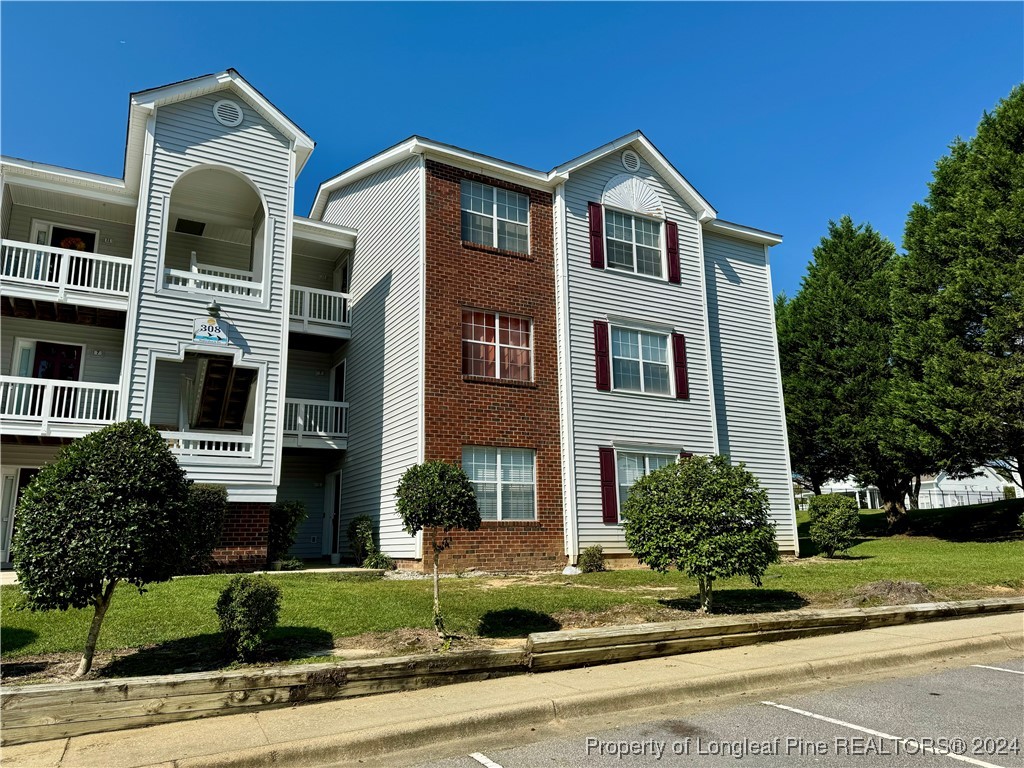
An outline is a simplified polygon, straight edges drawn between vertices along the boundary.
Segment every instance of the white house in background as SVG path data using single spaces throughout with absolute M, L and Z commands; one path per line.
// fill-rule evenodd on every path
M 919 507 L 924 510 L 998 501 L 1006 498 L 1007 487 L 1017 496 L 1024 495 L 1014 484 L 989 467 L 976 467 L 974 476 L 963 478 L 952 477 L 944 471 L 936 475 L 922 476 L 919 497 Z M 875 486 L 862 486 L 851 477 L 843 481 L 823 484 L 822 494 L 832 493 L 846 495 L 856 498 L 861 508 L 876 509 L 882 507 L 879 492 Z
M 19 491 L 61 445 L 119 419 L 139 419 L 159 429 L 192 479 L 226 486 L 231 508 L 216 558 L 227 567 L 255 566 L 265 559 L 269 507 L 276 499 L 301 499 L 309 512 L 292 552 L 304 558 L 341 555 L 347 521 L 363 513 L 375 519 L 383 550 L 410 566 L 422 563 L 422 541 L 403 532 L 393 495 L 404 469 L 427 458 L 461 462 L 475 484 L 485 520 L 479 532 L 459 533 L 445 568 L 560 569 L 588 545 L 601 544 L 611 556 L 629 559 L 618 512 L 635 479 L 681 455 L 721 453 L 746 464 L 768 490 L 780 550 L 798 551 L 774 321 L 768 252 L 781 236 L 724 220 L 643 134 L 636 131 L 545 172 L 415 136 L 322 183 L 307 219 L 294 214 L 294 183 L 314 148 L 311 138 L 233 70 L 131 94 L 123 179 L 4 157 L 0 163 L 0 421 L 2 505 L 0 560 L 7 561 Z

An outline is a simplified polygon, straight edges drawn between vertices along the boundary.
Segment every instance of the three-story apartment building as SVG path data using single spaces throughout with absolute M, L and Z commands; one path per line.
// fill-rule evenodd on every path
M 617 512 L 634 479 L 681 454 L 723 452 L 748 465 L 769 489 L 781 549 L 797 549 L 772 311 L 768 250 L 780 237 L 718 220 L 716 213 L 641 133 L 632 134 L 545 173 L 414 136 L 320 185 L 309 218 L 294 216 L 294 185 L 314 143 L 234 70 L 131 95 L 124 179 L 114 179 L 5 157 L 2 164 L 0 398 L 3 498 L 0 559 L 7 560 L 18 492 L 61 444 L 115 420 L 134 417 L 159 428 L 192 479 L 226 486 L 232 510 L 215 557 L 225 566 L 244 567 L 264 560 L 269 506 L 275 499 L 300 499 L 309 512 L 293 551 L 306 558 L 344 554 L 347 521 L 363 513 L 377 521 L 382 550 L 408 564 L 422 562 L 422 541 L 403 532 L 393 494 L 406 467 L 429 458 L 460 462 L 475 484 L 484 522 L 479 532 L 459 532 L 445 558 L 446 568 L 526 569 L 563 567 L 590 543 L 628 559 Z

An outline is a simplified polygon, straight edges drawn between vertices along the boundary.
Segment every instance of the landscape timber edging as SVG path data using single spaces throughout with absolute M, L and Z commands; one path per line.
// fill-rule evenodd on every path
M 525 649 L 486 650 L 239 670 L 0 688 L 0 744 L 9 745 L 299 704 L 305 702 L 361 696 L 572 667 L 633 660 L 697 651 L 924 621 L 960 618 L 974 615 L 1024 611 L 1024 597 L 895 606 L 809 611 L 771 618 L 736 617 L 530 634 Z

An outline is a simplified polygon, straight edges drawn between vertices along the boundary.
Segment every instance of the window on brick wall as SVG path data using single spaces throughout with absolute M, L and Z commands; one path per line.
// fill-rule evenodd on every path
M 529 254 L 529 199 L 526 195 L 464 179 L 461 183 L 461 237 L 465 241 L 525 254 Z
M 488 521 L 536 520 L 536 501 L 535 451 L 527 449 L 496 447 L 467 447 L 462 448 L 462 466 L 474 486 L 482 520 Z
M 530 319 L 501 313 L 469 309 L 464 309 L 462 313 L 462 374 L 467 375 L 526 382 L 532 381 L 532 323 Z

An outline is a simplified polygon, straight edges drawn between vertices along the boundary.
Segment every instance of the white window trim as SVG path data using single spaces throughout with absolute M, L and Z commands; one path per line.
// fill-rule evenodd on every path
M 478 450 L 494 450 L 496 454 L 497 479 L 493 482 L 496 486 L 496 518 L 492 520 L 483 520 L 483 522 L 506 522 L 521 523 L 534 522 L 538 521 L 537 490 L 537 450 L 530 448 L 523 448 L 512 446 L 464 445 L 463 452 L 467 449 Z M 504 519 L 502 515 L 502 497 L 501 488 L 503 484 L 501 477 L 501 459 L 503 450 L 528 451 L 533 456 L 532 469 L 533 469 L 531 483 L 533 490 L 533 505 L 534 513 L 532 518 L 528 519 L 519 518 L 509 519 Z M 522 485 L 525 483 L 503 483 L 510 485 Z M 472 484 L 480 481 L 474 481 L 470 478 Z
M 611 382 L 611 391 L 621 393 L 669 399 L 675 399 L 676 391 L 674 351 L 671 340 L 673 332 L 635 325 L 626 324 L 609 320 L 608 356 Z M 630 389 L 617 387 L 615 383 L 615 376 L 613 334 L 616 329 L 623 331 L 649 334 L 664 337 L 666 341 L 666 364 L 668 368 L 669 391 L 665 393 L 644 391 L 644 361 L 642 355 L 642 346 L 638 345 L 641 350 L 639 359 L 640 365 L 640 389 Z M 628 360 L 633 360 L 633 358 L 618 358 Z
M 605 269 L 663 283 L 668 281 L 667 258 L 665 229 L 663 220 L 610 206 L 602 205 L 602 233 L 605 261 Z M 633 240 L 631 244 L 633 249 L 633 268 L 629 269 L 611 264 L 608 246 L 609 239 L 608 210 L 619 214 L 645 220 L 656 224 L 659 229 L 659 246 L 661 275 L 650 275 L 637 271 L 637 261 L 635 231 L 635 223 L 631 228 L 633 235 Z M 615 242 L 624 243 L 625 241 L 613 239 Z
M 616 508 L 618 522 L 622 523 L 622 506 L 624 501 L 621 497 L 621 484 L 619 476 L 619 466 L 618 459 L 620 454 L 639 455 L 643 456 L 644 464 L 644 476 L 650 475 L 649 456 L 662 456 L 671 458 L 674 462 L 678 462 L 681 451 L 671 451 L 666 449 L 624 448 L 614 448 L 615 470 Z
M 11 360 L 11 376 L 19 376 L 15 371 L 19 361 L 21 352 L 25 349 L 31 349 L 33 366 L 36 347 L 38 342 L 57 344 L 65 346 L 76 346 L 82 348 L 77 381 L 83 381 L 84 370 L 86 361 L 87 344 L 49 339 L 22 337 L 15 337 L 14 341 L 13 356 Z M 28 378 L 32 378 L 30 373 Z
M 503 191 L 526 198 L 527 221 L 525 222 L 527 247 L 525 252 L 502 249 L 498 244 L 498 222 L 502 221 L 520 226 L 525 226 L 522 222 L 516 221 L 498 216 L 496 194 L 498 187 L 481 182 L 477 182 L 471 179 L 462 179 L 460 183 L 460 231 L 461 229 L 461 213 L 468 213 L 479 216 L 487 216 L 491 222 L 492 241 L 490 246 L 496 249 L 524 255 L 530 255 L 531 245 L 530 197 L 520 192 L 501 188 Z M 462 184 L 467 182 L 479 184 L 483 187 L 491 190 L 491 212 L 489 216 L 485 214 L 462 207 L 461 197 L 462 193 Z M 465 241 L 480 245 L 488 246 L 488 244 L 478 244 L 473 241 Z
M 462 374 L 476 378 L 492 379 L 495 381 L 521 383 L 535 383 L 534 326 L 533 318 L 510 313 L 499 312 L 468 307 L 463 307 L 461 311 L 478 312 L 495 317 L 495 340 L 493 345 L 487 342 L 482 342 L 462 337 L 461 341 L 479 344 L 484 344 L 495 347 L 495 377 L 478 374 Z M 500 353 L 503 348 L 519 350 L 528 349 L 530 353 L 530 374 L 529 379 L 504 378 L 500 375 L 501 367 L 501 358 Z M 511 345 L 502 345 L 500 341 L 500 317 L 505 317 L 528 321 L 529 325 L 529 332 L 530 342 L 528 347 L 522 347 Z

